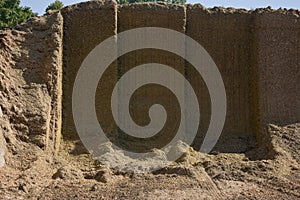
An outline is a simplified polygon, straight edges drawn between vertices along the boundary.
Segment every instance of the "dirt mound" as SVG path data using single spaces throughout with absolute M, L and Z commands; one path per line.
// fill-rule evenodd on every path
M 274 125 L 270 125 L 268 128 L 268 132 L 270 135 L 274 149 L 276 154 L 281 154 L 293 159 L 297 162 L 300 163 L 300 153 L 299 155 L 300 149 L 300 124 L 293 124 L 287 126 L 281 127 Z

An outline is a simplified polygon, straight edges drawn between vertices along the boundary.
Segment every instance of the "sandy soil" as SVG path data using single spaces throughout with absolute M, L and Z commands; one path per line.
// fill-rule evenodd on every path
M 30 149 L 30 145 L 13 157 L 23 164 L 22 165 L 10 164 L 0 169 L 1 182 L 0 187 L 0 194 L 3 199 L 118 199 L 298 199 L 300 188 L 300 169 L 299 158 L 300 124 L 295 124 L 283 127 L 272 125 L 268 126 L 267 132 L 270 137 L 271 145 L 265 145 L 244 154 L 228 154 L 215 152 L 200 158 L 197 152 L 189 152 L 173 165 L 151 173 L 139 174 L 123 173 L 109 169 L 92 159 L 89 154 L 81 154 L 77 155 L 70 152 L 73 143 L 65 140 L 60 156 L 52 158 L 39 149 Z

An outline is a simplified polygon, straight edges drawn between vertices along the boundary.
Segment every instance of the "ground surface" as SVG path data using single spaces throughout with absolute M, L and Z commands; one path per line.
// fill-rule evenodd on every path
M 52 158 L 39 149 L 25 148 L 23 152 L 14 155 L 22 165 L 12 164 L 0 169 L 1 182 L 0 187 L 0 196 L 4 199 L 117 199 L 300 199 L 300 166 L 299 162 L 300 140 L 300 124 L 294 124 L 283 127 L 270 125 L 267 131 L 270 137 L 270 145 L 241 154 L 234 154 L 214 153 L 200 158 L 196 152 L 191 152 L 185 155 L 178 163 L 152 173 L 140 174 L 123 173 L 108 169 L 95 161 L 87 154 L 77 155 L 71 152 L 72 148 L 72 142 L 66 141 L 59 157 Z M 262 157 L 265 159 L 256 159 Z

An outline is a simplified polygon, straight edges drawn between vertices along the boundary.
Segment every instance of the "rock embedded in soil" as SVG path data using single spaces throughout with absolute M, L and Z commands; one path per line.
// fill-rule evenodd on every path
M 82 180 L 84 178 L 82 172 L 79 170 L 70 166 L 65 166 L 60 168 L 59 168 L 56 173 L 52 176 L 53 179 L 57 179 L 58 178 L 65 180 Z
M 1 130 L 0 128 L 0 167 L 3 167 L 5 164 L 5 154 L 7 149 L 6 148 L 6 143 Z

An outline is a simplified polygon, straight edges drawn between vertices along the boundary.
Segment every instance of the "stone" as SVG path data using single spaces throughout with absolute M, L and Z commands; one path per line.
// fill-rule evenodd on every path
M 0 167 L 6 166 L 5 165 L 5 155 L 7 150 L 6 147 L 6 143 L 4 138 L 3 135 L 2 131 L 0 129 Z
M 59 178 L 65 180 L 82 180 L 84 178 L 82 173 L 79 169 L 69 166 L 66 166 L 59 168 L 56 173 L 54 173 L 52 177 L 53 179 L 57 179 Z

